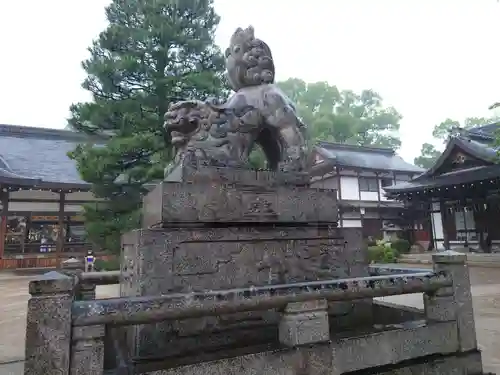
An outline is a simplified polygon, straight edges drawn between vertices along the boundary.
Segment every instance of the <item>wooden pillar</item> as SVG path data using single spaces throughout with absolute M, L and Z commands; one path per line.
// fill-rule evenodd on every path
M 440 203 L 440 209 L 442 217 L 443 228 L 443 232 L 444 248 L 449 251 L 450 247 L 449 234 L 447 229 L 448 227 L 449 216 L 447 210 L 447 208 L 444 201 L 441 198 Z
M 1 190 L 1 196 L 0 194 L 2 207 L 0 219 L 1 219 L 0 226 L 0 259 L 3 258 L 5 250 L 5 243 L 7 231 L 8 208 L 9 198 L 9 192 Z
M 383 223 L 383 218 L 381 212 L 381 194 L 382 184 L 380 176 L 378 172 L 375 172 L 375 176 L 377 183 L 377 213 L 379 217 L 379 229 L 380 235 L 382 236 L 382 240 L 384 238 Z
M 462 208 L 464 224 L 465 236 L 465 246 L 467 249 L 469 245 L 468 242 L 468 234 L 467 217 L 466 213 L 467 205 L 465 201 Z
M 340 168 L 336 166 L 335 168 L 338 185 L 338 202 L 340 203 L 342 199 L 341 179 Z M 340 227 L 343 227 L 343 209 L 340 204 L 339 207 L 339 214 L 338 212 L 339 217 L 339 221 Z
M 65 192 L 59 192 L 59 207 L 58 216 L 59 234 L 57 238 L 56 249 L 56 263 L 58 268 L 60 267 L 61 259 L 61 253 L 63 252 L 65 239 L 64 232 L 64 223 L 65 215 L 64 217 L 65 209 Z

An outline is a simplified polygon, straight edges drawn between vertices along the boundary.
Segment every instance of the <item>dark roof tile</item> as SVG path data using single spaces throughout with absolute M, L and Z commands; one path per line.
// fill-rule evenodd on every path
M 437 177 L 431 177 L 423 179 L 415 179 L 411 181 L 400 183 L 383 188 L 388 193 L 402 193 L 411 192 L 440 187 L 460 184 L 464 184 L 482 180 L 498 178 L 500 175 L 500 165 L 490 165 L 455 171 L 441 175 Z
M 422 173 L 424 169 L 409 163 L 405 161 L 391 149 L 385 148 L 366 147 L 324 142 L 319 142 L 316 147 L 317 151 L 323 156 L 330 160 L 336 165 L 359 168 L 386 171 L 393 171 L 417 173 Z
M 81 179 L 77 170 L 76 163 L 67 156 L 68 152 L 73 151 L 77 145 L 92 140 L 86 135 L 67 130 L 48 129 L 7 125 L 0 125 L 0 167 L 5 175 L 16 175 L 21 178 L 32 179 L 38 179 L 45 183 L 84 185 L 87 183 Z M 102 139 L 93 141 L 103 142 Z

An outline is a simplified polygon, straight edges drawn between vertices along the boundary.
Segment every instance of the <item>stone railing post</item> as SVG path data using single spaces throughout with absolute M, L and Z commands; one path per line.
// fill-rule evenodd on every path
M 70 375 L 102 375 L 104 371 L 104 349 L 105 329 L 105 325 L 96 325 L 98 326 L 78 327 L 74 327 L 72 334 L 71 361 L 71 368 Z
M 52 271 L 29 283 L 29 290 L 31 297 L 28 302 L 26 336 L 25 351 L 25 375 L 41 375 L 54 374 L 69 375 L 72 318 L 71 313 L 74 296 L 75 279 L 59 272 Z
M 62 272 L 68 275 L 72 276 L 76 278 L 80 278 L 80 276 L 84 271 L 84 262 L 75 258 L 71 258 L 61 263 Z M 96 285 L 92 284 L 79 282 L 77 289 L 77 293 L 76 300 L 94 300 L 96 297 Z
M 77 275 L 84 270 L 84 265 L 82 261 L 75 258 L 70 258 L 60 263 L 61 264 L 61 268 L 64 273 L 69 274 Z
M 96 299 L 96 286 L 95 284 L 85 283 L 80 283 L 79 286 L 79 300 L 92 300 Z
M 468 267 L 466 263 L 467 256 L 465 254 L 452 251 L 444 251 L 433 255 L 434 270 L 438 272 L 443 271 L 450 275 L 453 281 L 453 286 L 448 288 L 444 288 L 431 295 L 424 294 L 424 304 L 426 316 L 429 320 L 442 321 L 456 321 L 458 329 L 459 350 L 463 352 L 476 349 L 477 345 L 470 280 Z
M 304 302 L 289 303 L 286 307 L 279 325 L 279 338 L 281 343 L 290 347 L 327 341 L 329 340 L 328 302 L 323 299 Z

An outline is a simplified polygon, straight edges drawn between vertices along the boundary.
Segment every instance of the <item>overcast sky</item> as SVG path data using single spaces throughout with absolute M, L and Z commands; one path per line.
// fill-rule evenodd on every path
M 235 27 L 253 25 L 257 36 L 269 43 L 276 61 L 277 78 L 299 77 L 310 82 L 324 80 L 341 88 L 359 90 L 370 87 L 382 94 L 386 104 L 395 106 L 404 116 L 400 134 L 403 143 L 400 154 L 409 161 L 418 155 L 421 144 L 431 139 L 432 126 L 448 117 L 460 120 L 467 116 L 487 116 L 489 104 L 500 100 L 499 43 L 498 21 L 500 17 L 500 2 L 496 0 L 376 0 L 215 0 L 217 10 L 222 19 L 216 41 L 224 48 Z M 88 56 L 86 49 L 106 24 L 103 10 L 108 0 L 0 0 L 0 123 L 59 128 L 65 127 L 70 103 L 89 99 L 80 85 L 85 75 L 79 63 Z

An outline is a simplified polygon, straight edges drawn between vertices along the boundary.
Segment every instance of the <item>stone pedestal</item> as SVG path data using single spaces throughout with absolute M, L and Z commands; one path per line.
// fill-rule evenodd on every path
M 360 230 L 356 228 L 337 229 L 337 203 L 335 190 L 309 189 L 302 174 L 295 174 L 214 169 L 186 170 L 180 182 L 163 182 L 144 199 L 144 228 L 122 236 L 122 281 L 120 287 L 121 296 L 140 296 L 212 290 L 362 276 L 368 276 L 368 264 Z M 216 317 L 136 327 L 131 335 L 132 353 L 137 356 L 175 354 L 184 351 L 197 351 L 201 348 L 263 343 L 277 339 L 281 313 L 276 310 Z M 330 304 L 330 313 L 345 316 L 355 310 L 356 303 L 346 304 Z
M 280 323 L 279 332 L 280 342 L 285 345 L 291 347 L 328 341 L 330 336 L 329 332 L 328 309 L 328 305 L 326 300 L 318 300 L 302 303 L 291 303 L 286 307 Z

